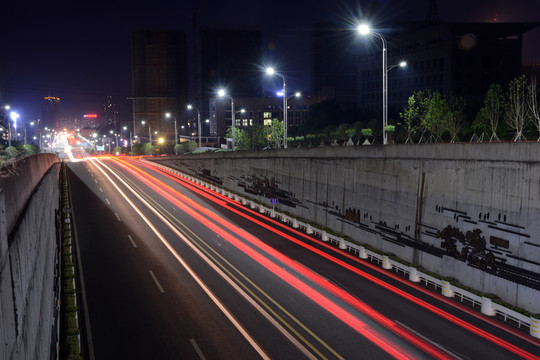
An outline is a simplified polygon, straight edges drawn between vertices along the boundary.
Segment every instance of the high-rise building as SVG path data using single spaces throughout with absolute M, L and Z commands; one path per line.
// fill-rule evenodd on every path
M 326 23 L 317 23 L 312 25 L 311 32 L 311 46 L 312 54 L 311 59 L 312 63 L 311 70 L 311 93 L 325 99 L 335 99 L 343 103 L 355 103 L 357 94 L 357 70 L 356 66 L 358 53 L 357 45 L 352 37 L 355 33 L 343 31 L 342 27 L 336 24 Z
M 106 97 L 102 106 L 102 110 L 101 125 L 104 126 L 108 126 L 112 125 L 117 128 L 119 124 L 119 104 L 115 103 L 112 96 L 106 96 Z
M 478 108 L 491 84 L 495 83 L 504 87 L 515 77 L 522 74 L 522 35 L 540 25 L 539 23 L 443 23 L 425 22 L 421 23 L 400 24 L 394 28 L 401 30 L 384 33 L 388 46 L 387 55 L 388 111 L 389 119 L 397 120 L 398 114 L 414 91 L 431 89 L 447 96 L 462 96 L 466 101 L 469 108 Z M 359 106 L 365 110 L 380 114 L 382 110 L 382 42 L 373 36 L 374 40 L 373 45 L 365 46 L 358 60 L 359 94 Z M 401 61 L 407 61 L 406 68 L 393 67 Z
M 187 61 L 185 32 L 176 31 L 137 31 L 132 33 L 132 59 L 133 105 L 133 123 L 135 135 L 146 137 L 151 128 L 153 140 L 159 137 L 174 138 L 174 118 L 178 122 L 177 127 L 183 119 L 178 114 L 185 114 L 184 110 L 187 102 Z M 164 117 L 167 112 L 172 114 L 171 118 Z M 156 138 L 154 132 L 158 133 Z
M 200 64 L 201 73 L 197 93 L 192 101 L 198 105 L 205 117 L 210 113 L 209 104 L 209 98 L 214 97 L 218 87 L 223 87 L 234 97 L 253 97 L 262 96 L 262 75 L 255 65 L 260 64 L 262 57 L 262 36 L 260 30 L 207 29 L 200 31 L 199 45 L 200 49 Z
M 60 123 L 60 98 L 52 96 L 48 96 L 43 98 L 42 105 L 42 111 L 41 120 L 39 126 L 43 129 L 46 127 L 50 129 L 57 129 L 61 126 Z

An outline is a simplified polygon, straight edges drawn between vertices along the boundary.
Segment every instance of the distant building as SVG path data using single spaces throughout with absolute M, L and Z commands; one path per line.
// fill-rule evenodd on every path
M 183 114 L 187 101 L 187 61 L 185 32 L 176 31 L 137 31 L 132 33 L 133 119 L 134 135 L 148 138 L 147 134 L 150 129 L 158 135 L 152 134 L 152 139 L 159 137 L 174 138 L 174 119 L 176 119 L 179 127 L 184 118 L 178 115 Z M 167 112 L 172 114 L 171 118 L 164 117 Z
M 214 96 L 218 87 L 224 87 L 234 97 L 257 97 L 262 95 L 262 82 L 263 74 L 255 67 L 262 59 L 261 30 L 205 29 L 200 31 L 199 41 L 200 45 L 200 54 L 198 58 L 201 73 L 198 77 L 200 83 L 192 101 L 202 112 L 203 118 L 209 115 L 209 99 Z
M 415 91 L 429 89 L 438 91 L 448 96 L 462 96 L 472 108 L 479 107 L 490 85 L 496 82 L 505 88 L 510 80 L 522 73 L 522 37 L 524 33 L 537 27 L 540 23 L 416 23 L 393 26 L 398 30 L 383 34 L 388 44 L 388 68 L 403 60 L 407 62 L 407 68 L 395 68 L 388 70 L 388 107 L 389 119 L 397 120 L 398 113 L 407 102 L 408 97 Z M 380 114 L 382 110 L 382 42 L 374 36 L 367 37 L 365 46 L 358 59 L 359 107 L 365 110 Z M 370 44 L 367 43 L 367 38 L 371 38 Z
M 41 111 L 42 113 L 39 126 L 43 129 L 47 127 L 47 128 L 52 129 L 57 129 L 61 127 L 60 120 L 60 98 L 52 96 L 43 97 Z
M 235 117 L 235 127 L 246 129 L 256 124 L 271 125 L 272 119 L 277 119 L 283 122 L 283 99 L 279 97 L 264 97 L 234 97 Z M 224 138 L 228 128 L 232 126 L 232 116 L 230 99 L 226 98 L 213 97 L 209 99 L 210 107 L 210 136 L 218 136 Z M 300 98 L 291 97 L 288 101 L 287 105 L 288 109 L 287 117 L 288 129 L 297 127 L 303 124 L 310 105 L 316 103 L 316 98 L 305 96 L 298 97 Z
M 117 129 L 119 122 L 119 105 L 114 101 L 112 96 L 106 96 L 106 97 L 102 105 L 102 109 L 101 124 L 103 126 L 114 126 L 115 129 Z
M 355 35 L 353 31 L 348 32 L 343 30 L 342 26 L 336 24 L 326 23 L 317 23 L 312 25 L 311 32 L 311 48 L 312 52 L 311 57 L 312 64 L 311 69 L 311 93 L 329 100 L 334 99 L 343 103 L 357 103 L 357 76 L 358 40 L 353 39 Z

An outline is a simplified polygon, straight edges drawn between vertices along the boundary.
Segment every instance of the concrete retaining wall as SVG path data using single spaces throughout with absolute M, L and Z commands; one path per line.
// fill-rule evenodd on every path
M 279 198 L 279 210 L 317 224 L 383 251 L 392 253 L 405 260 L 442 275 L 454 277 L 462 283 L 488 293 L 493 293 L 510 303 L 540 314 L 540 292 L 490 274 L 497 264 L 506 264 L 518 269 L 540 274 L 540 143 L 519 143 L 449 144 L 330 147 L 252 152 L 217 153 L 154 159 L 167 165 L 217 183 L 228 189 L 269 205 L 272 197 Z
M 59 207 L 59 163 L 57 158 L 46 155 L 37 155 L 25 159 L 11 168 L 9 177 L 0 178 L 0 359 L 49 359 L 55 350 L 57 298 L 58 292 L 56 266 L 58 258 L 56 219 L 55 213 Z

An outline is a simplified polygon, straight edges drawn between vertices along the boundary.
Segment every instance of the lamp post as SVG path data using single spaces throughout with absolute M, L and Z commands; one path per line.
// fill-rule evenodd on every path
M 199 147 L 202 147 L 202 142 L 201 135 L 202 131 L 201 126 L 200 112 L 198 109 L 198 108 L 191 106 L 193 105 L 188 104 L 187 107 L 188 110 L 193 110 L 197 111 L 197 119 L 198 133 Z
M 14 124 L 15 132 L 16 130 L 16 122 L 20 115 L 17 113 L 13 111 L 10 112 L 10 117 Z M 9 129 L 8 146 L 11 146 L 12 133 L 11 126 L 11 121 L 9 120 L 8 119 Z M 9 107 L 6 108 L 9 109 Z
M 149 142 L 151 146 L 152 144 L 151 131 L 151 127 L 149 123 L 148 125 L 149 129 Z M 144 121 L 143 119 L 141 122 L 142 125 L 145 125 L 146 123 L 145 119 Z
M 226 93 L 227 92 L 223 89 L 219 89 L 218 92 L 218 97 L 222 97 L 226 96 L 230 98 L 231 104 L 231 108 L 232 130 L 232 149 L 234 152 L 235 148 L 235 144 L 234 140 L 235 132 L 235 115 L 234 104 L 234 100 L 232 96 Z
M 165 114 L 166 118 L 171 118 L 171 116 L 174 120 L 175 139 L 175 144 L 176 146 L 178 137 L 177 128 L 177 119 L 169 113 L 167 113 Z
M 287 148 L 287 134 L 288 126 L 287 117 L 288 113 L 287 104 L 287 99 L 286 80 L 285 76 L 283 74 L 275 72 L 274 67 L 270 67 L 266 69 L 266 73 L 269 75 L 275 75 L 282 78 L 283 84 L 283 90 L 282 88 L 283 96 L 283 108 L 284 138 L 283 142 L 284 148 Z
M 130 141 L 130 156 L 133 156 L 133 153 L 132 148 L 133 146 L 132 133 L 131 129 L 129 129 Z M 128 130 L 127 126 L 125 126 L 124 125 L 123 130 Z
M 383 80 L 382 78 L 383 86 L 383 118 L 382 123 L 383 144 L 386 145 L 387 143 L 387 136 L 385 130 L 386 125 L 387 127 L 387 75 L 388 71 L 387 62 L 387 44 L 386 40 L 383 35 L 372 31 L 367 24 L 362 24 L 358 26 L 358 32 L 362 35 L 366 35 L 371 34 L 381 39 L 383 45 L 382 56 L 382 72 Z

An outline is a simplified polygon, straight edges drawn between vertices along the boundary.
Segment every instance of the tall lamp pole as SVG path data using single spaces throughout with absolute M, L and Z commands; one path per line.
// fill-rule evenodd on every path
M 233 97 L 229 94 L 228 95 L 224 89 L 219 89 L 218 92 L 218 97 L 222 97 L 226 96 L 230 98 L 231 104 L 231 109 L 232 129 L 233 134 L 232 141 L 232 149 L 234 152 L 235 148 L 235 143 L 234 139 L 235 131 L 235 118 L 234 101 Z
M 171 116 L 174 120 L 175 139 L 175 146 L 178 142 L 176 141 L 178 140 L 177 123 L 177 119 L 169 113 L 167 113 L 164 115 L 168 118 L 171 118 Z
M 372 31 L 367 24 L 363 24 L 358 27 L 358 32 L 362 35 L 366 35 L 371 34 L 381 39 L 383 47 L 382 52 L 382 72 L 383 94 L 383 118 L 382 123 L 383 144 L 386 145 L 387 143 L 387 135 L 385 131 L 385 127 L 387 126 L 387 92 L 387 75 L 388 71 L 387 62 L 387 44 L 386 40 L 383 35 Z
M 283 144 L 284 148 L 287 148 L 287 141 L 288 121 L 287 94 L 286 79 L 284 75 L 280 73 L 275 72 L 274 67 L 270 67 L 266 69 L 266 73 L 269 75 L 275 75 L 281 78 L 283 83 L 282 96 L 283 94 L 283 117 L 284 135 Z
M 198 109 L 198 108 L 191 106 L 193 105 L 188 104 L 187 107 L 188 110 L 193 110 L 197 111 L 198 133 L 199 147 L 202 147 L 202 141 L 201 136 L 202 130 L 201 125 L 200 112 Z

